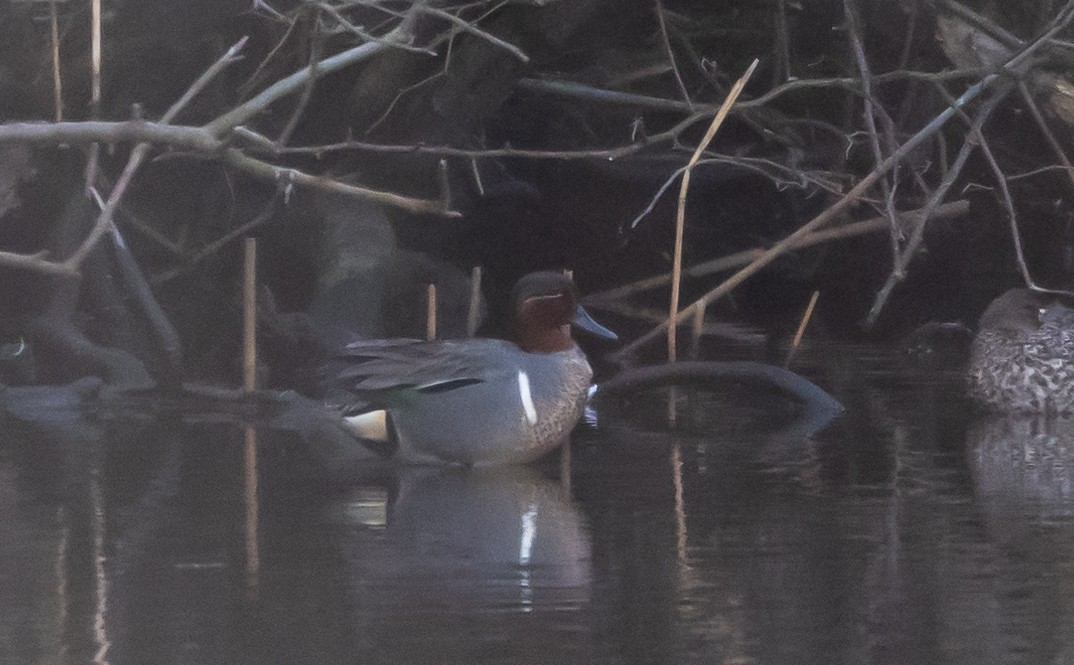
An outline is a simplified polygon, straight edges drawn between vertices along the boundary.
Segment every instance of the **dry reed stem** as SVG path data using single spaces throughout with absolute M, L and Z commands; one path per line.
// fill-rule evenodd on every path
M 55 122 L 62 121 L 63 113 L 61 68 L 57 9 L 55 0 L 50 0 L 49 5 L 50 38 L 51 42 L 53 84 L 54 90 Z
M 243 285 L 243 385 L 245 393 L 250 393 L 256 390 L 256 276 L 256 238 L 247 237 L 244 242 Z
M 572 459 L 571 438 L 567 437 L 562 444 L 560 448 L 559 471 L 560 484 L 562 496 L 569 501 L 572 499 L 572 492 L 571 463 Z
M 101 21 L 102 17 L 101 0 L 92 0 L 91 9 L 91 67 L 92 75 L 91 94 L 92 116 L 95 120 L 99 116 L 101 97 L 101 66 L 102 36 Z
M 429 342 L 435 340 L 437 336 L 437 289 L 435 283 L 431 283 L 427 285 L 426 314 L 426 338 Z
M 467 319 L 467 337 L 474 337 L 478 328 L 480 316 L 482 269 L 480 266 L 474 266 L 471 271 L 470 288 L 470 295 Z
M 91 0 L 91 101 L 90 116 L 94 121 L 100 118 L 101 86 L 101 41 L 102 37 L 101 24 L 101 0 Z M 90 192 L 96 179 L 99 150 L 99 144 L 94 143 L 89 148 L 85 173 L 85 191 Z
M 669 321 L 674 320 L 678 314 L 678 308 L 680 292 L 685 211 L 686 200 L 692 170 L 726 118 L 758 64 L 759 60 L 755 59 L 740 79 L 735 83 L 691 157 L 683 173 L 677 208 L 672 275 L 672 286 L 669 307 Z M 676 362 L 676 333 L 675 326 L 668 326 L 668 362 Z
M 695 311 L 691 333 L 691 346 L 689 352 L 689 357 L 693 360 L 697 360 L 699 355 L 700 345 L 700 340 L 704 333 L 704 323 L 706 307 L 704 303 L 695 303 L 694 307 Z
M 819 297 L 819 291 L 814 291 L 799 324 L 787 355 L 784 365 L 785 369 L 789 367 L 799 347 L 805 331 L 810 321 L 816 304 Z
M 244 430 L 244 543 L 245 558 L 244 564 L 247 593 L 256 599 L 259 582 L 260 559 L 258 530 L 259 516 L 256 429 L 248 425 Z

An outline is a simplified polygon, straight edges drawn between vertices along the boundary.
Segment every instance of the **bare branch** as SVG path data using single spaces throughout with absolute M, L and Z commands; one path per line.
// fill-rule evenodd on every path
M 238 53 L 243 49 L 249 37 L 244 36 L 231 46 L 226 53 L 215 61 L 205 72 L 201 74 L 187 90 L 162 116 L 159 122 L 164 125 L 169 124 L 189 103 L 198 94 L 228 65 L 238 60 Z
M 865 320 L 865 327 L 870 328 L 874 324 L 896 285 L 905 278 L 906 270 L 924 238 L 924 228 L 933 210 L 937 208 L 952 185 L 960 174 L 977 142 L 975 138 L 967 138 L 939 187 L 937 187 L 916 224 L 910 238 L 902 252 L 895 257 L 895 264 L 885 283 L 879 291 Z M 979 129 L 997 106 L 1002 96 L 996 96 L 981 108 L 972 124 L 974 128 Z
M 1018 85 L 1020 94 L 1030 111 L 1038 127 L 1041 131 L 1053 152 L 1064 168 L 1074 187 L 1074 168 L 1054 134 L 1048 126 L 1025 81 L 1019 81 Z
M 861 92 L 863 100 L 863 115 L 869 138 L 869 144 L 876 164 L 884 160 L 876 125 L 876 116 L 879 106 L 874 99 L 871 81 L 872 77 L 862 40 L 858 10 L 854 0 L 844 0 L 844 15 L 846 19 L 851 46 L 861 77 Z M 891 182 L 886 178 L 881 179 L 880 183 L 883 194 L 885 213 L 890 223 L 890 241 L 893 260 L 898 267 L 899 245 L 901 232 L 897 224 L 894 197 L 897 184 L 895 177 L 899 170 L 895 167 L 891 172 Z
M 314 86 L 318 76 L 317 65 L 320 56 L 323 37 L 319 33 L 315 33 L 312 38 L 308 67 L 309 76 L 304 85 L 298 101 L 289 118 L 276 141 L 277 145 L 286 145 L 301 119 L 312 97 Z
M 835 219 L 856 202 L 885 174 L 903 158 L 950 120 L 956 113 L 954 108 L 947 108 L 867 175 L 841 199 L 771 248 L 758 258 L 697 301 L 707 305 L 722 297 L 782 255 L 793 249 L 802 237 L 820 229 Z M 656 327 L 622 348 L 615 356 L 622 358 L 633 352 L 642 345 L 654 339 L 666 330 L 668 323 Z M 1000 78 L 998 74 L 993 74 L 969 88 L 957 101 L 961 107 L 995 84 Z M 673 320 L 675 325 L 685 322 L 691 310 L 688 306 Z
M 311 76 L 309 66 L 304 68 L 274 83 L 252 99 L 220 116 L 203 126 L 204 130 L 214 136 L 220 136 L 251 119 L 281 98 L 300 90 Z M 316 76 L 322 76 L 363 61 L 379 53 L 397 42 L 408 43 L 412 37 L 410 18 L 417 13 L 412 11 L 401 23 L 378 42 L 369 42 L 324 59 L 316 64 Z
M 662 111 L 691 113 L 696 112 L 709 116 L 716 111 L 717 104 L 689 104 L 685 102 L 637 94 L 601 89 L 575 82 L 524 78 L 517 83 L 520 89 L 536 92 L 587 99 L 591 101 Z M 859 78 L 801 79 L 787 82 L 754 99 L 741 100 L 735 107 L 743 111 L 763 107 L 779 97 L 798 90 L 839 87 L 855 93 L 861 91 Z M 877 83 L 911 80 L 939 81 L 977 79 L 992 72 L 985 69 L 973 68 L 940 72 L 894 71 L 874 76 L 873 81 Z
M 334 7 L 326 2 L 314 2 L 313 5 L 321 9 L 335 20 L 344 29 L 366 42 L 379 43 L 392 48 L 434 56 L 438 54 L 433 49 L 415 46 L 396 40 L 387 40 L 372 34 L 352 23 Z
M 202 262 L 225 247 L 231 242 L 261 226 L 271 219 L 279 204 L 283 200 L 287 186 L 285 182 L 280 181 L 273 197 L 252 220 L 233 229 L 214 241 L 208 244 L 187 259 L 184 266 L 170 270 L 156 276 L 152 279 L 153 283 L 161 283 L 188 272 L 195 268 Z
M 413 198 L 393 193 L 350 185 L 329 178 L 307 174 L 295 169 L 273 165 L 248 156 L 235 149 L 225 149 L 221 155 L 222 160 L 227 164 L 255 177 L 270 181 L 284 181 L 315 188 L 319 190 L 343 194 L 403 209 L 414 213 L 439 215 L 446 217 L 460 217 L 460 212 L 445 209 L 440 201 Z
M 17 143 L 44 145 L 139 142 L 158 144 L 210 154 L 220 149 L 224 143 L 202 128 L 175 126 L 136 120 L 117 122 L 94 121 L 53 123 L 31 122 L 0 124 L 0 144 Z
M 417 4 L 413 7 L 420 12 L 433 15 L 443 19 L 457 26 L 462 30 L 488 42 L 499 48 L 503 49 L 522 62 L 527 63 L 531 60 L 521 49 L 479 28 L 475 25 L 441 9 L 421 4 Z

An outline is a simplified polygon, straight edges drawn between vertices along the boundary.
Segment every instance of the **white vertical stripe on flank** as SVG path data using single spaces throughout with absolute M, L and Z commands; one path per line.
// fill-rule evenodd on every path
M 519 369 L 518 376 L 519 392 L 526 417 L 530 424 L 536 424 L 537 420 L 537 414 L 535 405 L 532 398 L 528 375 L 523 371 Z

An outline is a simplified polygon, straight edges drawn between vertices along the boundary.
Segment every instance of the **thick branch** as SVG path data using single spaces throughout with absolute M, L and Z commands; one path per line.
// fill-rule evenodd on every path
M 170 147 L 206 153 L 212 153 L 220 149 L 224 144 L 202 128 L 178 126 L 135 120 L 116 122 L 96 121 L 47 123 L 41 122 L 0 124 L 0 144 L 15 143 L 46 145 L 140 142 L 166 145 Z

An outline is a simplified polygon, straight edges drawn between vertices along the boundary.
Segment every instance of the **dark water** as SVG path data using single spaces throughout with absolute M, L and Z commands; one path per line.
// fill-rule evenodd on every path
M 255 444 L 235 422 L 175 412 L 146 415 L 37 413 L 35 424 L 4 423 L 0 446 L 0 663 L 901 663 L 1058 663 L 1074 661 L 1074 423 L 975 419 L 960 400 L 952 377 L 901 372 L 892 357 L 843 348 L 836 366 L 812 375 L 849 407 L 847 415 L 816 434 L 766 398 L 679 391 L 677 426 L 668 429 L 664 392 L 600 407 L 598 426 L 576 433 L 566 476 L 555 459 L 534 467 L 487 472 L 440 469 L 317 468 L 325 454 L 309 436 L 259 426 Z M 255 450 L 257 473 L 248 471 Z

